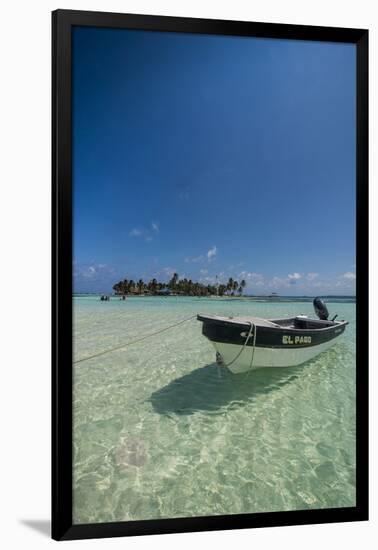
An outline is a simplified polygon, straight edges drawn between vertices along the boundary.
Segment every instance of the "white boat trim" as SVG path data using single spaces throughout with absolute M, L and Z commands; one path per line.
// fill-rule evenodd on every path
M 297 366 L 306 362 L 332 347 L 336 342 L 334 339 L 316 346 L 298 348 L 288 348 L 284 349 L 280 348 L 250 347 L 245 347 L 238 357 L 237 362 L 232 362 L 240 351 L 240 346 L 233 344 L 217 342 L 212 342 L 215 349 L 221 357 L 223 363 L 228 365 L 229 370 L 235 374 L 266 367 L 280 367 Z

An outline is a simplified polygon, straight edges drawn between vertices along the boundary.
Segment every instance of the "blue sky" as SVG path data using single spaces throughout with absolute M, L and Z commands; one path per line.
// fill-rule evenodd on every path
M 249 293 L 312 294 L 355 294 L 355 45 L 77 27 L 74 31 L 73 56 L 74 291 L 107 291 L 121 278 L 168 280 L 173 272 L 206 283 L 230 278 L 245 279 Z

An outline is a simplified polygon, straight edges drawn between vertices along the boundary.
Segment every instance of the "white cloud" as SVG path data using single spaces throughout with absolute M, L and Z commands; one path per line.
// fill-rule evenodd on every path
M 207 255 L 208 260 L 210 260 L 216 256 L 217 252 L 217 248 L 218 247 L 214 246 L 212 248 L 208 250 Z
M 356 278 L 356 274 L 352 272 L 347 272 L 342 275 L 342 278 L 349 280 L 355 280 Z
M 129 236 L 135 236 L 137 237 L 143 235 L 143 231 L 137 228 L 135 228 L 130 231 Z
M 167 267 L 160 267 L 157 269 L 153 271 L 149 271 L 143 274 L 142 278 L 145 280 L 149 280 L 150 279 L 155 278 L 159 281 L 164 282 L 168 282 L 172 277 L 174 273 L 177 273 L 177 269 L 170 266 L 165 266 Z M 180 278 L 184 278 L 184 275 L 181 275 Z
M 335 277 L 328 277 L 319 273 L 311 272 L 304 273 L 296 272 L 292 272 L 286 275 L 278 276 L 269 276 L 259 273 L 246 270 L 231 272 L 228 270 L 224 272 L 218 272 L 218 276 L 212 275 L 205 269 L 200 269 L 198 272 L 200 282 L 207 283 L 226 283 L 230 276 L 239 281 L 246 280 L 246 293 L 263 294 L 268 294 L 274 291 L 282 295 L 289 294 L 299 294 L 314 295 L 318 293 L 336 294 L 349 293 L 354 289 L 355 277 L 354 273 L 349 273 Z
M 206 254 L 202 254 L 198 256 L 192 257 L 187 257 L 184 259 L 185 263 L 194 263 L 205 262 L 206 260 L 209 262 L 213 260 L 217 254 L 217 248 L 214 244 L 214 246 L 208 250 Z
M 115 272 L 114 268 L 105 264 L 98 264 L 94 263 L 90 264 L 83 264 L 75 262 L 73 266 L 73 275 L 75 280 L 96 280 L 103 277 L 112 276 Z
M 288 280 L 286 279 L 275 276 L 274 276 L 270 282 L 269 280 L 267 286 L 270 288 L 278 289 L 279 288 L 288 287 Z
M 189 192 L 186 190 L 182 190 L 184 191 L 180 191 L 178 196 L 180 197 L 178 198 L 184 201 L 190 200 L 189 199 Z
M 203 261 L 205 259 L 203 255 L 200 255 L 196 257 L 186 257 L 184 261 L 186 262 L 184 263 L 195 263 Z
M 236 264 L 231 264 L 228 268 L 229 271 L 232 271 L 236 269 L 240 268 L 244 266 L 244 262 L 240 262 Z
M 145 241 L 148 242 L 152 241 L 154 236 L 156 236 L 160 231 L 159 223 L 157 222 L 151 222 L 151 229 L 141 228 L 134 228 L 129 232 L 129 236 L 134 237 L 140 237 L 144 238 Z
M 174 273 L 177 273 L 177 270 L 173 267 L 172 267 L 166 266 L 168 267 L 163 267 L 163 269 L 157 274 L 161 274 L 164 275 L 170 279 Z
M 238 276 L 238 279 L 243 280 L 243 279 L 246 281 L 247 285 L 258 286 L 262 286 L 266 283 L 265 282 L 263 275 L 255 272 L 241 271 Z
M 306 273 L 292 272 L 285 276 L 268 276 L 261 273 L 245 270 L 231 273 L 228 271 L 222 274 L 218 273 L 218 282 L 227 282 L 230 275 L 239 282 L 244 279 L 246 283 L 247 292 L 264 294 L 274 291 L 284 294 L 293 293 L 295 288 L 296 294 L 300 292 L 311 295 L 317 292 L 326 292 L 331 293 L 334 291 L 339 293 L 350 290 L 354 281 L 352 278 L 335 277 L 331 278 L 325 277 L 319 273 L 311 272 Z M 210 282 L 210 277 L 200 269 L 199 274 L 203 277 L 201 281 L 205 282 Z

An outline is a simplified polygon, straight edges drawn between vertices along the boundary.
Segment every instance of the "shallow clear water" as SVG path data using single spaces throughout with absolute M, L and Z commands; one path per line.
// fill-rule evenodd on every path
M 201 323 L 194 320 L 127 348 L 74 365 L 74 523 L 82 523 L 336 507 L 355 505 L 355 303 L 327 301 L 330 313 L 349 320 L 350 324 L 333 348 L 301 367 L 257 370 L 246 374 L 234 375 L 214 363 L 215 353 L 212 344 L 201 335 Z M 93 297 L 74 297 L 74 360 L 87 356 L 148 334 L 197 313 L 252 315 L 270 318 L 300 314 L 313 315 L 312 304 L 308 302 L 260 302 L 193 298 L 163 298 L 149 297 L 103 302 Z

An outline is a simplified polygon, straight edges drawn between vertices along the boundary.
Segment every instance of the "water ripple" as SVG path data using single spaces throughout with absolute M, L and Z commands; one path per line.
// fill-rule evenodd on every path
M 195 321 L 136 346 L 76 365 L 74 371 L 74 521 L 80 523 L 333 507 L 355 505 L 355 303 L 338 303 L 336 313 L 352 322 L 337 345 L 300 368 L 263 369 L 237 376 L 214 363 L 214 349 L 201 334 L 201 324 Z M 104 304 L 93 298 L 74 300 L 74 353 L 76 358 L 92 354 L 170 324 L 174 320 L 203 311 L 226 315 L 247 314 L 268 317 L 312 312 L 310 303 L 260 303 L 190 299 L 132 299 Z

